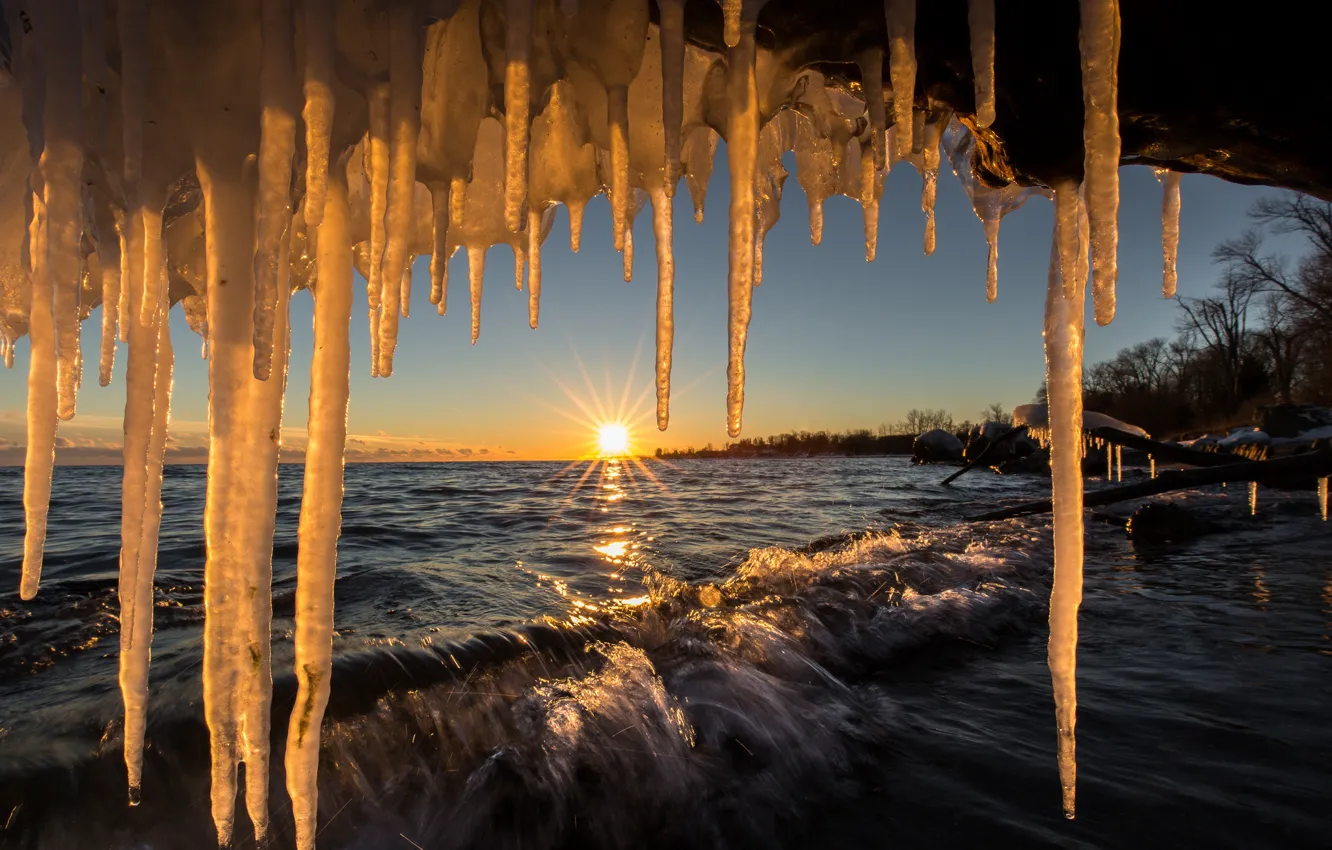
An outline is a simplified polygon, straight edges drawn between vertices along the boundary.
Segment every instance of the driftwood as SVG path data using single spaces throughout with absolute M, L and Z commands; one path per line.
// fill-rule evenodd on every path
M 1293 477 L 1316 478 L 1332 475 L 1332 452 L 1325 449 L 1272 460 L 1233 462 L 1222 466 L 1162 472 L 1155 479 L 1084 493 L 1084 507 L 1089 508 L 1195 487 L 1232 482 L 1289 480 Z M 1017 505 L 968 518 L 968 522 L 994 521 L 1049 512 L 1052 508 L 1052 500 L 1045 499 Z
M 1019 424 L 991 442 L 978 457 L 969 462 L 942 482 L 942 486 L 948 486 L 959 477 L 977 466 L 987 459 L 998 446 L 1021 434 L 1026 432 L 1028 426 Z
M 1239 456 L 1228 453 L 1203 451 L 1175 444 L 1152 440 L 1109 427 L 1100 427 L 1088 430 L 1088 434 L 1114 444 L 1141 451 L 1158 460 L 1198 467 L 1217 467 L 1235 465 Z

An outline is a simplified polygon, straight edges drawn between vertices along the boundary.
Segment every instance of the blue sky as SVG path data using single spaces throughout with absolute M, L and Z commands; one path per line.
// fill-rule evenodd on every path
M 368 451 L 470 451 L 474 457 L 573 458 L 591 449 L 594 426 L 578 405 L 620 413 L 622 399 L 642 401 L 631 424 L 634 451 L 725 442 L 727 175 L 723 145 L 710 183 L 705 222 L 696 225 L 683 183 L 675 205 L 676 331 L 671 428 L 659 434 L 652 419 L 655 265 L 650 208 L 635 222 L 635 280 L 623 282 L 621 259 L 611 248 L 609 207 L 603 195 L 588 205 L 580 254 L 568 251 L 568 219 L 562 208 L 545 248 L 541 328 L 528 329 L 526 294 L 514 290 L 512 253 L 501 246 L 488 252 L 480 342 L 470 346 L 466 257 L 453 257 L 448 316 L 438 318 L 428 300 L 428 256 L 417 259 L 411 318 L 402 321 L 395 374 L 389 380 L 370 378 L 363 283 L 358 279 L 358 306 L 353 315 L 353 374 L 349 429 Z M 826 202 L 823 245 L 809 245 L 807 205 L 789 156 L 782 219 L 768 235 L 748 343 L 744 435 L 759 436 L 795 429 L 871 428 L 899 419 L 912 407 L 946 408 L 959 420 L 974 417 L 990 401 L 1011 406 L 1029 401 L 1043 377 L 1042 315 L 1052 224 L 1051 204 L 1038 197 L 1004 220 L 1000 240 L 998 302 L 984 301 L 986 246 L 980 224 L 952 173 L 941 174 L 937 202 L 937 250 L 924 257 L 919 176 L 903 163 L 887 179 L 882 206 L 877 262 L 865 264 L 860 206 L 841 195 Z M 1161 298 L 1160 187 L 1148 167 L 1121 168 L 1119 315 L 1106 329 L 1088 319 L 1086 351 L 1089 364 L 1146 338 L 1172 335 L 1178 308 Z M 1209 255 L 1215 244 L 1246 229 L 1245 210 L 1267 191 L 1191 174 L 1183 179 L 1178 292 L 1189 297 L 1205 294 L 1217 275 Z M 110 388 L 95 385 L 99 310 L 83 328 L 89 379 L 80 393 L 78 417 L 59 431 L 71 444 L 117 446 L 124 401 L 123 349 Z M 198 357 L 199 343 L 177 310 L 172 319 L 178 359 L 172 417 L 180 444 L 200 444 L 206 432 L 206 364 Z M 286 406 L 288 441 L 299 446 L 307 409 L 312 308 L 309 293 L 297 293 L 292 304 L 293 351 Z M 22 441 L 28 348 L 22 342 L 14 370 L 0 370 L 0 459 L 11 460 Z

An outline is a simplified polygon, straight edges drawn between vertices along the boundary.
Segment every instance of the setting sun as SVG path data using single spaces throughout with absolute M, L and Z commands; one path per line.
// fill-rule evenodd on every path
M 600 426 L 598 432 L 598 446 L 602 457 L 622 456 L 628 453 L 629 445 L 629 439 L 627 429 L 623 425 L 616 423 L 607 423 Z

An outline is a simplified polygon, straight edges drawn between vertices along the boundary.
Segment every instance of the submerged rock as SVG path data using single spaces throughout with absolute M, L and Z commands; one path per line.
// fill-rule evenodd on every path
M 1136 509 L 1128 521 L 1126 529 L 1131 539 L 1136 543 L 1180 543 L 1218 531 L 1220 527 L 1200 515 L 1197 511 L 1170 502 L 1149 502 Z
M 965 447 L 957 436 L 942 429 L 935 429 L 919 434 L 913 445 L 913 461 L 919 464 L 961 461 Z

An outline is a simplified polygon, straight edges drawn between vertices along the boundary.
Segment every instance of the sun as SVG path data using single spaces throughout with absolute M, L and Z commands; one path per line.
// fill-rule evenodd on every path
M 626 455 L 629 450 L 629 435 L 625 426 L 618 423 L 604 423 L 598 427 L 598 445 L 601 456 L 606 457 L 614 457 Z

